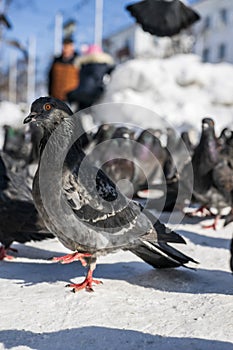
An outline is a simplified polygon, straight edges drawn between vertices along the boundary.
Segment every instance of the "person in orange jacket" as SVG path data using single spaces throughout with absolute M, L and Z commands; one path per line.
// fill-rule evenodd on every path
M 63 41 L 62 55 L 55 57 L 51 65 L 48 76 L 48 91 L 49 95 L 64 101 L 68 100 L 67 99 L 67 93 L 77 87 L 79 83 L 79 68 L 74 63 L 75 59 L 80 55 L 75 51 L 75 47 L 74 42 L 72 38 L 65 38 Z

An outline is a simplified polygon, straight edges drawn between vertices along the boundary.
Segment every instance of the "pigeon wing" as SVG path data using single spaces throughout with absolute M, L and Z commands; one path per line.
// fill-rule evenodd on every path
M 113 237 L 114 235 L 118 236 L 121 235 L 120 241 L 125 245 L 128 239 L 134 239 L 144 234 L 149 230 L 152 229 L 152 225 L 150 221 L 142 212 L 142 208 L 136 203 L 128 199 L 120 192 L 116 186 L 103 171 L 92 166 L 86 167 L 85 165 L 85 169 L 82 167 L 77 168 L 66 176 L 63 186 L 63 192 L 67 201 L 78 219 L 90 226 L 95 231 L 105 231 Z

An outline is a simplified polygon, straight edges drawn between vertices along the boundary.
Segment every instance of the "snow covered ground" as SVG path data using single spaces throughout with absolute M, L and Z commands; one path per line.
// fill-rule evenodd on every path
M 15 244 L 19 251 L 15 260 L 0 262 L 0 276 L 1 284 L 0 295 L 1 305 L 0 332 L 0 349 L 69 350 L 73 349 L 124 350 L 144 349 L 181 350 L 233 350 L 233 278 L 229 269 L 229 241 L 232 234 L 232 225 L 222 230 L 220 222 L 220 228 L 217 232 L 202 229 L 197 219 L 187 219 L 179 227 L 179 232 L 186 238 L 187 245 L 179 248 L 199 261 L 196 271 L 183 268 L 164 270 L 155 270 L 129 252 L 120 252 L 100 258 L 94 275 L 103 281 L 103 285 L 96 286 L 94 293 L 81 292 L 74 294 L 64 286 L 71 281 L 78 282 L 82 280 L 86 270 L 78 263 L 63 265 L 50 262 L 48 258 L 68 252 L 56 239 L 42 242 L 23 245 Z
M 95 276 L 103 281 L 103 285 L 96 286 L 94 293 L 81 292 L 74 294 L 64 286 L 71 281 L 77 282 L 83 279 L 86 270 L 78 263 L 63 265 L 50 262 L 49 257 L 61 255 L 68 252 L 56 239 L 23 245 L 14 244 L 18 251 L 14 260 L 0 262 L 0 313 L 0 349 L 71 350 L 75 349 L 118 350 L 150 349 L 173 350 L 233 350 L 233 278 L 229 266 L 229 246 L 233 225 L 223 228 L 220 222 L 218 231 L 204 230 L 199 219 L 185 218 L 176 228 L 187 241 L 187 245 L 179 248 L 201 263 L 193 270 L 183 268 L 164 270 L 155 270 L 129 252 L 119 252 L 99 259 Z M 117 102 L 123 108 L 114 110 L 119 112 L 97 115 L 97 120 L 128 122 L 145 127 L 158 127 L 158 119 L 153 117 L 156 112 L 180 130 L 188 124 L 199 130 L 202 117 L 210 114 L 214 118 L 219 129 L 226 125 L 232 126 L 233 116 L 233 67 L 227 64 L 213 65 L 200 63 L 196 56 L 188 55 L 162 60 L 137 60 L 123 64 L 116 69 L 103 102 Z M 22 113 L 18 107 L 5 102 L 0 102 L 0 125 L 9 124 L 19 125 L 28 111 Z M 166 213 L 161 218 L 167 220 Z

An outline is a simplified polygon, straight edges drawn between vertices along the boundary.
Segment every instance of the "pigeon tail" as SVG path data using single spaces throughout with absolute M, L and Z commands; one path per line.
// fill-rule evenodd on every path
M 174 248 L 165 243 L 157 242 L 159 243 L 154 243 L 146 241 L 141 241 L 141 244 L 132 250 L 131 251 L 147 263 L 156 268 L 173 268 L 181 266 L 185 266 L 185 264 L 189 262 L 198 263 L 198 262 Z

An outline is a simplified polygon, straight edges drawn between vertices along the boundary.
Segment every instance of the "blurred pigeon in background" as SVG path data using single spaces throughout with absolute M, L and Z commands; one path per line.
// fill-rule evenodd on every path
M 202 132 L 199 144 L 198 144 L 193 153 L 192 162 L 194 174 L 194 185 L 193 194 L 195 199 L 202 204 L 202 208 L 207 208 L 211 213 L 211 208 L 217 209 L 217 213 L 213 225 L 205 226 L 216 229 L 217 222 L 222 210 L 227 207 L 232 207 L 233 179 L 233 168 L 231 162 L 231 156 L 230 158 L 226 155 L 221 154 L 221 149 L 218 142 L 218 139 L 215 134 L 215 126 L 214 121 L 210 118 L 204 118 L 202 121 Z
M 0 241 L 2 245 L 0 248 L 0 260 L 10 256 L 7 255 L 7 250 L 11 249 L 10 246 L 13 242 L 25 243 L 31 241 L 40 241 L 46 238 L 53 238 L 54 236 L 45 227 L 33 203 L 31 191 L 27 184 L 27 174 L 26 170 L 21 168 L 21 172 L 15 173 L 9 169 L 13 168 L 12 163 L 15 161 L 2 151 L 1 151 L 0 154 L 0 224 Z
M 231 256 L 230 259 L 230 267 L 233 274 L 233 238 L 232 238 L 230 246 L 230 252 Z
M 178 0 L 145 0 L 134 4 L 128 5 L 126 8 L 136 20 L 142 27 L 144 31 L 149 32 L 150 34 L 162 37 L 167 36 L 172 36 L 179 33 L 183 29 L 187 28 L 200 19 L 200 15 L 190 7 L 185 5 L 182 1 Z

